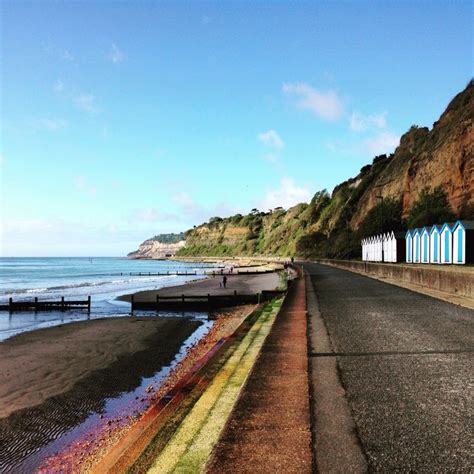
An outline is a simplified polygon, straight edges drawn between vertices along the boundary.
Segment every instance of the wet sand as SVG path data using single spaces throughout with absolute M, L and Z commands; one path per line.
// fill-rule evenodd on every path
M 110 398 L 135 389 L 144 377 L 150 377 L 173 360 L 183 343 L 199 326 L 201 322 L 185 318 L 144 317 L 140 318 L 111 318 L 100 320 L 84 321 L 20 334 L 0 344 L 0 472 L 22 465 L 23 459 L 39 450 L 88 418 L 91 414 L 103 412 L 106 398 Z
M 269 273 L 258 275 L 227 275 L 227 283 L 226 288 L 221 287 L 222 276 L 218 276 L 202 280 L 194 281 L 182 285 L 163 288 L 159 290 L 151 290 L 135 293 L 134 298 L 136 302 L 154 302 L 156 299 L 156 295 L 164 296 L 185 295 L 205 295 L 209 294 L 213 295 L 226 294 L 230 294 L 236 291 L 241 294 L 255 294 L 265 290 L 273 290 L 277 288 L 280 282 L 279 273 Z M 130 294 L 119 298 L 124 301 L 130 301 Z
M 59 453 L 50 457 L 43 463 L 41 472 L 102 472 L 95 467 L 103 457 L 108 455 L 118 443 L 126 441 L 128 435 L 133 433 L 137 424 L 143 416 L 147 416 L 148 411 L 153 411 L 154 404 L 178 383 L 181 378 L 190 372 L 195 363 L 200 360 L 220 339 L 231 336 L 247 315 L 255 309 L 255 305 L 245 305 L 220 311 L 212 315 L 215 322 L 201 339 L 187 348 L 186 355 L 170 372 L 167 377 L 163 379 L 159 385 L 148 392 L 146 397 L 150 407 L 137 416 L 129 417 L 116 423 L 117 420 L 92 438 L 84 437 L 64 449 Z

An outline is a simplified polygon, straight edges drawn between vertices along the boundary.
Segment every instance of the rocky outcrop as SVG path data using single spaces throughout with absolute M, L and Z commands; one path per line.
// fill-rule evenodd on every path
M 153 239 L 148 239 L 142 243 L 136 251 L 132 252 L 127 255 L 128 258 L 140 259 L 151 258 L 164 258 L 168 257 L 173 256 L 181 249 L 185 246 L 186 242 L 184 240 L 174 243 L 162 243 L 157 240 Z
M 405 217 L 417 199 L 421 190 L 426 186 L 433 188 L 440 186 L 447 194 L 448 200 L 455 213 L 459 213 L 462 207 L 474 200 L 474 126 L 473 122 L 474 104 L 474 87 L 472 81 L 466 89 L 455 97 L 437 122 L 435 122 L 432 129 L 413 127 L 402 137 L 399 146 L 378 175 L 362 195 L 350 222 L 352 228 L 357 228 L 369 211 L 376 203 L 380 196 L 400 199 L 402 203 L 402 213 Z

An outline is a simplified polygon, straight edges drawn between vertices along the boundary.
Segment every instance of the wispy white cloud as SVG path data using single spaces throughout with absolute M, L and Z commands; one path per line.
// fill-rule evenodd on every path
M 399 145 L 400 141 L 400 136 L 389 131 L 385 131 L 378 134 L 368 138 L 363 142 L 363 147 L 372 154 L 377 155 L 389 153 L 393 152 L 395 148 Z
M 265 209 L 272 209 L 280 206 L 284 208 L 288 208 L 300 202 L 306 202 L 310 200 L 312 195 L 311 191 L 308 188 L 296 185 L 293 179 L 289 177 L 283 177 L 280 181 L 280 186 L 276 189 L 268 190 L 265 195 L 260 204 L 260 208 Z
M 284 146 L 284 141 L 276 131 L 272 129 L 258 134 L 257 136 L 260 142 L 266 146 L 270 148 L 278 149 L 282 149 Z
M 335 121 L 341 118 L 344 113 L 344 106 L 342 101 L 338 94 L 333 90 L 321 91 L 312 87 L 308 84 L 303 82 L 296 82 L 294 83 L 284 83 L 282 89 L 284 93 L 297 99 L 296 104 L 299 108 L 308 110 L 318 117 L 328 121 Z
M 210 217 L 219 216 L 228 216 L 240 211 L 237 207 L 230 206 L 225 203 L 218 203 L 214 206 L 208 207 L 198 203 L 188 192 L 179 192 L 172 198 L 174 203 L 178 205 L 183 222 L 192 222 L 196 224 L 200 224 L 205 221 L 207 221 Z
M 351 130 L 358 132 L 363 132 L 369 129 L 373 128 L 377 128 L 381 129 L 386 128 L 387 124 L 386 115 L 387 117 L 387 112 L 377 113 L 366 115 L 357 111 L 353 111 L 349 119 L 349 123 Z
M 35 127 L 37 128 L 46 130 L 51 131 L 57 131 L 66 127 L 67 126 L 67 122 L 65 120 L 56 118 L 41 118 L 35 121 Z
M 61 54 L 61 58 L 67 61 L 75 62 L 75 58 L 74 56 L 69 50 L 65 49 L 66 50 L 63 50 Z
M 77 175 L 79 176 L 75 176 L 73 180 L 75 188 L 79 191 L 83 192 L 90 195 L 94 195 L 98 192 L 96 186 L 89 183 L 87 179 L 83 176 Z
M 123 61 L 124 57 L 122 52 L 119 48 L 115 43 L 111 43 L 111 50 L 109 54 L 108 55 L 108 59 L 115 64 L 121 63 Z
M 96 100 L 94 95 L 89 93 L 78 93 L 73 96 L 73 100 L 76 106 L 80 109 L 86 112 L 91 114 L 99 112 L 99 108 L 96 104 Z
M 176 222 L 180 220 L 180 218 L 178 215 L 166 212 L 161 211 L 153 207 L 146 208 L 142 208 L 134 209 L 129 216 L 129 220 L 133 222 L 171 222 Z
M 71 101 L 77 108 L 88 113 L 92 114 L 99 113 L 100 109 L 97 104 L 95 95 L 91 93 L 86 93 L 81 91 L 76 88 L 66 85 L 61 79 L 57 79 L 53 86 L 53 89 L 59 96 Z
M 62 80 L 61 79 L 57 79 L 53 87 L 54 91 L 57 93 L 62 93 L 64 90 L 64 84 Z
M 278 154 L 274 153 L 267 153 L 264 155 L 264 159 L 270 163 L 274 164 L 278 162 L 280 157 L 279 156 Z

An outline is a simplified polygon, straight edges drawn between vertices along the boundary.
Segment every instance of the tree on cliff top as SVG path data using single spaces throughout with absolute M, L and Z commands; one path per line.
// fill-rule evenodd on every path
M 440 187 L 436 187 L 432 191 L 430 187 L 426 187 L 421 190 L 418 199 L 411 208 L 407 218 L 407 224 L 409 228 L 417 228 L 425 226 L 430 226 L 434 224 L 442 224 L 446 222 L 454 220 L 455 216 L 449 203 L 446 192 Z

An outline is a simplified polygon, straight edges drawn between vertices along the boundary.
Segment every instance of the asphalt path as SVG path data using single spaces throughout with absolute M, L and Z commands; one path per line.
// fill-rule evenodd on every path
M 329 347 L 319 352 L 317 346 L 310 347 L 311 360 L 336 359 L 338 373 L 356 430 L 356 435 L 370 472 L 474 472 L 473 418 L 474 360 L 474 311 L 351 272 L 318 264 L 303 264 L 309 275 L 316 295 L 318 311 L 329 336 Z M 341 471 L 342 466 L 335 466 L 334 471 Z M 316 449 L 316 458 L 321 455 Z M 313 381 L 323 385 L 324 381 Z M 310 317 L 314 317 L 309 307 Z

